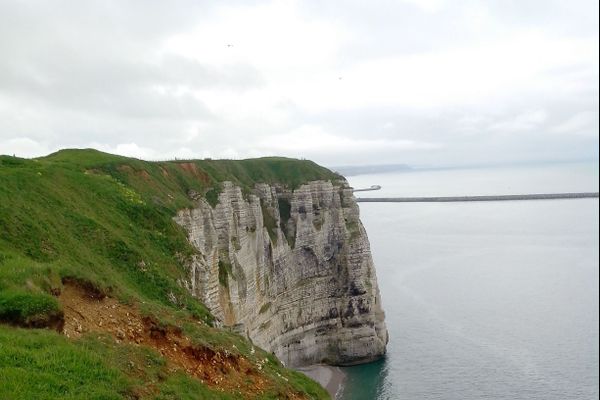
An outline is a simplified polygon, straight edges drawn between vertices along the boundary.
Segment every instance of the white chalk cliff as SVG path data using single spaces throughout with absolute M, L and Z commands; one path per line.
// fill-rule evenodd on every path
M 374 266 L 366 233 L 359 219 L 359 210 L 351 190 L 345 182 L 312 181 L 293 190 L 277 185 L 258 184 L 251 193 L 243 193 L 241 189 L 229 182 L 225 182 L 216 207 L 211 207 L 205 199 L 198 195 L 195 208 L 180 211 L 174 220 L 187 230 L 190 241 L 199 252 L 190 263 L 190 277 L 185 284 L 192 293 L 206 304 L 221 324 L 233 327 L 248 337 L 257 345 L 276 354 L 287 366 L 299 366 L 317 363 L 348 365 L 371 361 L 385 354 L 387 335 Z

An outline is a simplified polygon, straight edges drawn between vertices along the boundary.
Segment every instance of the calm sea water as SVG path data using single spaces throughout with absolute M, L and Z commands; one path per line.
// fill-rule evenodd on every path
M 343 400 L 398 399 L 541 399 L 546 400 L 597 399 L 599 391 L 599 245 L 599 204 L 597 199 L 474 203 L 361 203 L 361 216 L 369 236 L 377 271 L 390 339 L 386 358 L 376 363 L 344 369 L 348 374 Z M 349 179 L 353 187 L 384 186 L 381 191 L 360 193 L 360 196 L 401 196 L 502 194 L 546 192 L 598 191 L 598 164 L 561 164 L 508 168 L 428 171 L 356 176 Z

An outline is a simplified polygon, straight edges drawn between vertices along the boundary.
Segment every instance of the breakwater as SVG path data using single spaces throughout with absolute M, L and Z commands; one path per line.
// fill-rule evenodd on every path
M 356 202 L 459 202 L 482 201 L 510 201 L 533 200 L 571 199 L 592 198 L 599 198 L 599 192 L 578 192 L 576 193 L 549 193 L 527 194 L 495 195 L 463 196 L 445 196 L 423 197 L 403 197 L 381 198 L 356 198 Z

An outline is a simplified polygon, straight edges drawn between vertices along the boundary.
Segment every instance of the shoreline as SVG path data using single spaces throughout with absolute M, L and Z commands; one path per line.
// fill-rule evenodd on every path
M 329 365 L 317 364 L 304 367 L 296 368 L 296 370 L 303 373 L 312 379 L 316 381 L 327 390 L 333 399 L 337 399 L 339 395 L 341 395 L 343 384 L 346 378 L 346 374 L 342 371 L 340 367 L 331 366 Z

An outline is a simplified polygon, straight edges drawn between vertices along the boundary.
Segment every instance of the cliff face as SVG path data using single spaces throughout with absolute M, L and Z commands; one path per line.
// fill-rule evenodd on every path
M 292 191 L 277 185 L 257 184 L 252 194 L 244 195 L 239 187 L 225 181 L 217 206 L 213 208 L 202 198 L 197 198 L 195 208 L 180 210 L 174 220 L 187 230 L 190 241 L 199 253 L 190 263 L 190 277 L 184 284 L 193 294 L 204 302 L 223 325 L 231 326 L 263 348 L 274 353 L 288 366 L 298 366 L 322 362 L 331 364 L 346 365 L 372 361 L 385 353 L 387 335 L 376 277 L 367 235 L 359 219 L 359 210 L 350 189 L 344 181 L 339 186 L 323 181 L 312 181 Z

